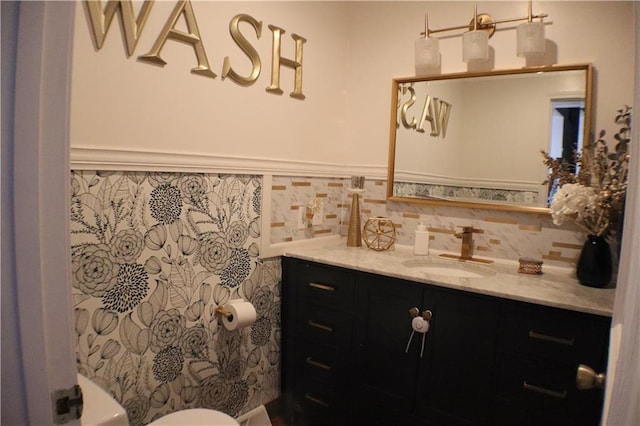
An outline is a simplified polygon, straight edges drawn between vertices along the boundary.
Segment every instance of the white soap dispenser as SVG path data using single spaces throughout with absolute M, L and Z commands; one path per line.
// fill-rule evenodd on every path
M 415 233 L 414 246 L 414 255 L 429 255 L 429 232 L 427 228 L 423 223 L 418 223 Z

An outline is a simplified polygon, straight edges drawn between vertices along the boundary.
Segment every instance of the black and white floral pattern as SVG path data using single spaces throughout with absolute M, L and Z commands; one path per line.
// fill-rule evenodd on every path
M 79 371 L 107 390 L 126 408 L 131 425 L 143 425 L 173 411 L 196 407 L 213 408 L 234 416 L 275 398 L 278 394 L 280 319 L 280 265 L 277 259 L 259 260 L 261 179 L 257 176 L 130 172 L 96 172 L 74 171 L 71 177 L 71 237 L 75 330 L 77 337 L 77 359 Z M 236 298 L 246 298 L 256 306 L 258 318 L 253 328 L 230 332 L 220 325 L 214 308 Z
M 102 299 L 105 308 L 121 313 L 125 312 L 132 309 L 140 303 L 146 296 L 149 288 L 148 281 L 148 275 L 143 266 L 139 264 L 122 264 L 120 266 L 115 286 L 106 292 Z

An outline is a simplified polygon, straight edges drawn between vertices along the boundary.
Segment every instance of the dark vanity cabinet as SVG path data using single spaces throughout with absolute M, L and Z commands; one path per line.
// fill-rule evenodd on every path
M 574 383 L 577 366 L 582 363 L 600 371 L 605 371 L 610 319 L 444 288 L 285 257 L 283 261 L 283 323 L 282 396 L 290 425 L 553 425 L 598 425 L 603 399 L 602 390 L 577 390 Z M 428 332 L 412 334 L 410 308 L 431 312 Z
M 358 386 L 355 417 L 371 425 L 408 424 L 416 422 L 420 424 L 467 425 L 487 423 L 491 401 L 492 379 L 496 354 L 496 345 L 499 314 L 498 304 L 493 300 L 466 293 L 449 291 L 430 286 L 375 275 L 359 274 L 358 279 L 358 313 L 356 330 L 357 360 L 356 374 Z M 432 313 L 427 334 L 412 333 L 410 308 L 417 307 L 421 315 L 426 309 Z
M 351 406 L 350 396 L 356 357 L 353 347 L 355 327 L 356 301 L 356 288 L 355 273 L 349 270 L 330 267 L 308 262 L 300 262 L 290 258 L 283 258 L 283 272 L 282 311 L 283 317 L 282 396 L 286 409 L 286 425 L 337 425 L 346 424 Z

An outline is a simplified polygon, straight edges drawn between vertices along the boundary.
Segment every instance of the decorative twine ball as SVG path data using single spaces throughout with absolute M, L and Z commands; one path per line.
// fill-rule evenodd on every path
M 389 218 L 383 217 L 371 217 L 366 222 L 363 228 L 362 237 L 368 248 L 378 251 L 386 250 L 392 247 L 396 239 L 396 230 L 393 223 Z

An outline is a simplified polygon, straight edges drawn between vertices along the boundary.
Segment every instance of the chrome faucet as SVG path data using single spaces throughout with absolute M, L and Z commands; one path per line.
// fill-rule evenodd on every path
M 472 259 L 473 251 L 473 234 L 474 230 L 472 226 L 462 226 L 462 231 L 454 234 L 456 238 L 462 239 L 460 259 L 467 260 Z

